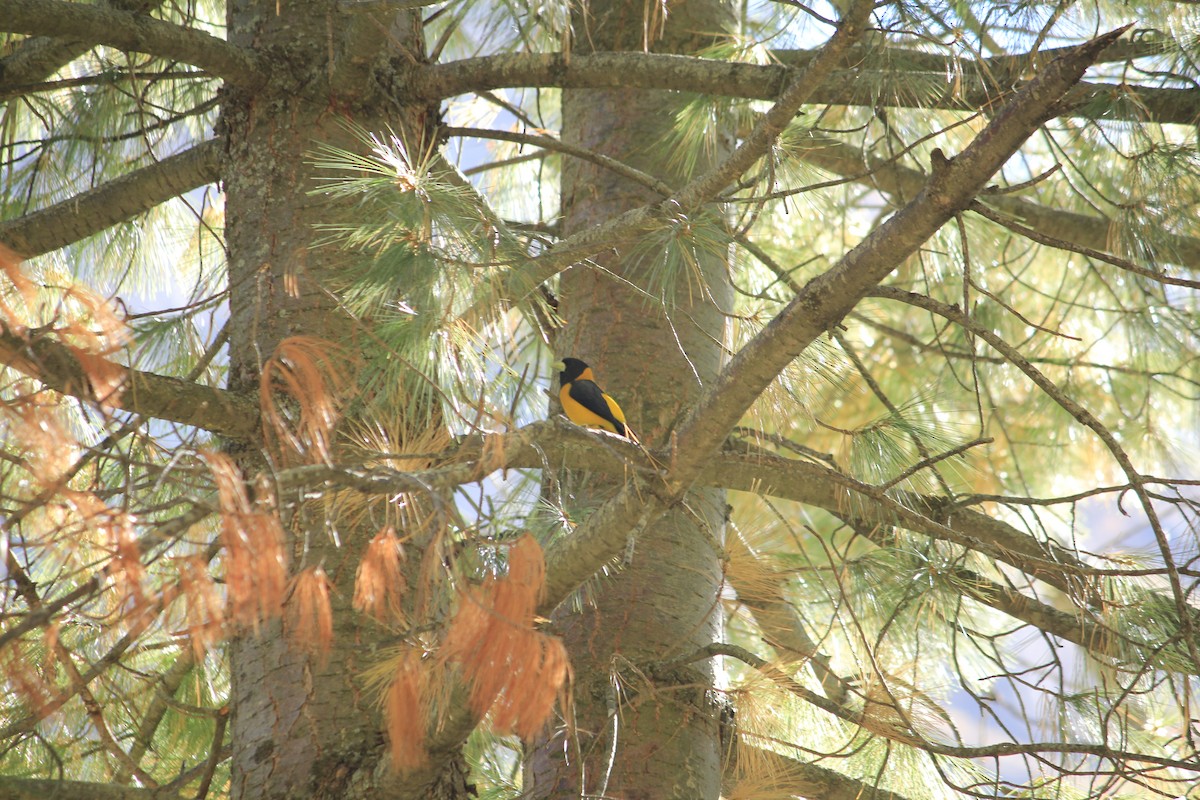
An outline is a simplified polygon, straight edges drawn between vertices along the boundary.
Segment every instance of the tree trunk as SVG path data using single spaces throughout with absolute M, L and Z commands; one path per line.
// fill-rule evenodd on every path
M 594 600 L 579 612 L 561 611 L 554 619 L 567 644 L 576 674 L 575 710 L 580 742 L 562 742 L 561 732 L 533 745 L 526 774 L 527 788 L 535 797 L 594 795 L 627 798 L 715 798 L 719 795 L 722 755 L 719 740 L 720 701 L 713 691 L 713 670 L 706 660 L 668 671 L 655 663 L 684 656 L 720 637 L 720 554 L 726 508 L 723 491 L 690 492 L 686 501 L 650 529 L 632 534 L 623 566 L 594 584 Z M 601 385 L 620 401 L 632 428 L 649 445 L 661 445 L 675 417 L 719 371 L 726 328 L 724 312 L 733 306 L 725 251 L 692 250 L 694 265 L 683 259 L 676 272 L 664 266 L 665 244 L 597 257 L 601 269 L 579 266 L 562 275 L 559 312 L 567 322 L 556 344 L 559 356 L 578 356 L 593 365 Z M 667 92 L 570 90 L 563 92 L 563 138 L 567 143 L 618 158 L 677 187 L 691 175 L 668 165 L 666 138 L 685 99 Z M 590 2 L 574 21 L 576 50 L 651 50 L 694 53 L 728 28 L 729 6 L 716 0 L 673 4 L 666 22 L 642 16 L 659 5 L 636 2 Z M 563 172 L 564 235 L 570 235 L 635 206 L 661 199 L 645 188 L 593 164 L 567 158 Z M 568 510 L 593 507 L 617 488 L 593 475 L 566 475 L 562 499 Z M 702 153 L 693 169 L 706 170 L 730 148 L 730 137 L 713 137 L 714 146 Z M 661 302 L 638 291 L 635 286 L 661 296 Z
M 230 0 L 228 15 L 230 41 L 267 55 L 273 67 L 272 80 L 259 92 L 226 89 L 221 120 L 228 147 L 224 169 L 229 257 L 231 389 L 253 391 L 264 361 L 283 338 L 299 334 L 346 342 L 351 333 L 351 320 L 339 311 L 328 293 L 344 255 L 335 247 L 313 248 L 317 223 L 332 221 L 330 198 L 308 194 L 322 177 L 312 164 L 313 147 L 324 142 L 353 150 L 361 147 L 343 124 L 348 117 L 369 130 L 398 129 L 419 132 L 425 121 L 424 112 L 390 107 L 376 87 L 377 69 L 386 70 L 389 56 L 423 57 L 420 14 L 402 11 L 370 19 L 371 10 L 348 13 L 332 0 L 277 5 L 276 0 Z M 374 530 L 340 527 L 341 546 L 334 545 L 319 514 L 297 514 L 288 526 L 293 572 L 307 565 L 322 565 L 332 584 L 334 640 L 328 659 L 310 656 L 275 621 L 258 633 L 245 632 L 231 643 L 232 797 L 257 799 L 387 797 L 399 791 L 402 779 L 388 769 L 377 698 L 365 694 L 359 677 L 382 632 L 380 626 L 359 625 L 359 615 L 350 609 L 355 569 Z M 242 463 L 252 468 L 255 455 L 244 452 Z

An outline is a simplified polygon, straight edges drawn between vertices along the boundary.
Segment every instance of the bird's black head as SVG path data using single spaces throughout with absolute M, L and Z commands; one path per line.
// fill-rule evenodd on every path
M 573 381 L 580 377 L 585 371 L 589 370 L 589 366 L 581 360 L 571 357 L 566 357 L 552 366 L 560 371 L 560 383 L 564 385 Z

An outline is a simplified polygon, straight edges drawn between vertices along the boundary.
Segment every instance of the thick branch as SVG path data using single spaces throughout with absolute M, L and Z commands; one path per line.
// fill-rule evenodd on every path
M 21 41 L 10 55 L 0 61 L 0 98 L 7 98 L 20 94 L 20 87 L 43 81 L 62 67 L 90 50 L 93 45 L 86 41 L 39 36 Z
M 628 481 L 614 498 L 593 513 L 574 535 L 557 539 L 546 551 L 547 576 L 546 597 L 552 607 L 563 600 L 645 527 L 682 498 L 695 479 L 698 468 L 676 480 L 665 481 L 665 486 L 641 486 L 637 480 Z M 710 171 L 691 180 L 673 197 L 654 208 L 669 218 L 681 211 L 688 213 L 710 201 L 724 188 L 734 181 L 767 151 L 791 119 L 865 31 L 874 8 L 872 0 L 855 0 L 845 11 L 834 35 L 804 70 L 790 75 L 774 105 L 759 117 L 753 129 L 730 155 Z M 690 465 L 697 468 L 701 460 L 719 445 L 719 440 L 714 440 L 711 447 Z M 731 421 L 721 434 L 722 439 L 733 426 Z
M 211 140 L 154 164 L 135 171 L 49 207 L 10 221 L 0 222 L 0 240 L 25 257 L 30 258 L 63 247 L 149 210 L 155 206 L 185 192 L 219 179 L 221 148 L 219 140 Z
M 888 195 L 895 205 L 899 206 L 919 193 L 928 177 L 917 170 L 878 158 L 865 158 L 859 148 L 852 147 L 832 137 L 813 135 L 799 144 L 799 154 L 804 160 L 829 172 L 866 183 Z M 1045 206 L 1008 194 L 987 193 L 979 196 L 978 203 L 999 210 L 1041 232 L 1086 248 L 1101 251 L 1110 250 L 1112 240 L 1112 222 L 1104 218 Z M 1161 257 L 1200 272 L 1200 239 L 1162 232 L 1163 247 Z
M 251 440 L 257 435 L 259 421 L 258 406 L 253 398 L 177 378 L 131 369 L 126 374 L 120 406 L 123 410 L 204 429 L 240 440 Z M 42 337 L 28 339 L 0 326 L 0 363 L 14 368 L 38 380 L 51 389 L 67 395 L 94 400 L 86 373 L 73 353 L 61 343 Z
M 898 502 L 871 488 L 825 466 L 775 455 L 728 448 L 708 460 L 698 483 L 782 498 L 818 507 L 866 528 L 893 525 L 965 546 L 1016 568 L 1065 592 L 1079 592 L 1092 570 L 1055 542 L 1043 543 L 1007 523 L 976 511 L 950 507 L 942 498 L 902 494 Z M 657 479 L 652 468 L 636 466 L 646 462 L 640 450 L 630 443 L 589 432 L 557 418 L 531 424 L 509 434 L 495 434 L 500 441 L 493 443 L 474 437 L 446 456 L 445 465 L 410 474 L 385 468 L 357 469 L 320 465 L 292 468 L 275 476 L 280 489 L 287 491 L 315 488 L 325 483 L 376 495 L 388 495 L 400 492 L 450 492 L 465 483 L 479 480 L 494 470 L 522 468 L 585 469 L 595 473 L 633 476 L 651 487 Z M 807 654 L 806 646 L 789 648 Z
M 178 793 L 141 787 L 125 786 L 108 783 L 94 783 L 78 781 L 52 780 L 6 777 L 0 777 L 0 800 L 169 800 L 180 797 Z
M 1098 37 L 1054 61 L 1013 99 L 958 157 L 948 160 L 939 152 L 933 175 L 915 199 L 852 250 L 835 267 L 807 284 L 796 298 L 757 336 L 741 349 L 677 427 L 669 460 L 672 470 L 658 481 L 629 480 L 620 492 L 591 516 L 570 537 L 559 538 L 548 550 L 548 602 L 557 604 L 666 509 L 683 497 L 732 428 L 762 392 L 790 362 L 833 325 L 837 324 L 870 290 L 908 257 L 939 228 L 971 202 L 987 182 L 1048 116 L 1052 116 L 1063 96 L 1080 79 L 1087 66 L 1123 33 L 1123 29 Z M 764 116 L 761 128 L 768 136 L 760 138 L 756 129 L 745 141 L 757 143 L 768 137 L 786 106 L 781 102 Z M 713 187 L 713 175 L 700 176 L 676 195 L 690 202 L 704 202 L 696 187 Z M 726 165 L 739 162 L 745 151 L 741 148 L 716 170 L 724 176 Z M 805 96 L 794 83 L 784 95 L 790 103 Z M 627 216 L 654 214 L 644 206 L 615 220 L 614 225 Z M 523 276 L 527 281 L 535 277 L 536 269 Z M 576 244 L 575 236 L 564 243 Z
M 1133 639 L 1109 628 L 1082 608 L 1074 614 L 1063 611 L 1026 595 L 1016 589 L 960 567 L 945 567 L 939 573 L 939 580 L 955 589 L 960 595 L 997 610 L 1016 620 L 1026 623 L 1061 640 L 1070 642 L 1088 651 L 1095 657 L 1107 657 L 1123 663 L 1162 664 L 1161 653 L 1157 648 L 1161 643 Z M 855 525 L 856 531 L 880 547 L 891 547 L 888 535 L 878 525 L 870 526 Z M 1028 577 L 1043 575 L 1025 570 Z
M 20 93 L 21 87 L 43 81 L 61 68 L 89 50 L 93 45 L 90 40 L 39 36 L 20 41 L 9 55 L 0 60 L 0 99 L 5 99 Z M 121 10 L 141 10 L 145 12 L 162 4 L 163 0 L 110 0 L 109 5 Z
M 1094 571 L 1056 543 L 1044 543 L 1004 522 L 977 511 L 949 507 L 942 498 L 905 494 L 896 499 L 825 466 L 773 455 L 726 449 L 708 461 L 698 483 L 788 499 L 817 507 L 849 522 L 879 546 L 887 546 L 881 530 L 893 525 L 959 545 L 1014 567 L 1030 577 L 1071 595 L 1077 603 L 1101 605 L 1094 592 Z M 509 434 L 472 438 L 444 458 L 445 465 L 412 473 L 383 468 L 357 469 L 321 464 L 290 469 L 276 475 L 277 486 L 286 493 L 329 485 L 350 488 L 372 495 L 392 495 L 403 492 L 448 494 L 466 482 L 479 480 L 494 470 L 515 468 L 586 469 L 594 473 L 636 476 L 648 492 L 656 480 L 640 449 L 625 441 L 589 432 L 558 419 L 530 424 Z M 1123 661 L 1136 658 L 1154 661 L 1156 643 L 1127 638 L 1082 608 L 1074 614 L 1057 609 L 1023 593 L 959 567 L 945 576 L 946 582 L 967 597 L 1100 656 Z M 829 671 L 817 648 L 779 591 L 740 585 L 734 580 L 741 600 L 750 606 L 772 644 L 811 659 L 828 698 L 839 698 L 841 681 Z M 560 582 L 550 575 L 552 586 Z
M 796 67 L 725 62 L 689 56 L 642 53 L 604 53 L 585 55 L 551 53 L 493 55 L 416 68 L 404 88 L 420 99 L 441 99 L 473 92 L 518 87 L 662 89 L 710 95 L 770 100 L 778 96 Z M 1022 81 L 1015 79 L 998 89 L 994 72 L 986 82 L 981 76 L 989 73 L 977 67 L 965 76 L 951 68 L 916 72 L 893 66 L 894 72 L 880 71 L 867 81 L 861 69 L 839 69 L 825 83 L 813 89 L 809 102 L 817 104 L 935 108 L 958 110 L 987 110 L 1002 103 Z M 1163 123 L 1193 124 L 1200 115 L 1200 90 L 1080 82 L 1065 93 L 1065 101 L 1054 114 L 1086 118 L 1125 119 Z M 790 55 L 793 64 L 805 64 L 812 55 Z M 918 82 L 923 91 L 913 92 Z
M 1038 77 L 1022 89 L 962 153 L 950 160 L 935 160 L 933 175 L 913 201 L 886 221 L 828 271 L 809 282 L 783 310 L 735 356 L 677 428 L 678 465 L 670 479 L 675 493 L 683 489 L 698 475 L 707 456 L 716 450 L 734 425 L 778 374 L 824 332 L 833 327 L 879 282 L 907 258 L 956 213 L 969 204 L 1007 160 L 1042 123 L 1095 58 L 1123 32 L 1124 28 L 1094 39 L 1048 65 Z
M 1084 573 L 1088 567 L 1055 542 L 1043 543 L 1008 524 L 976 511 L 952 507 L 942 498 L 903 494 L 897 500 L 830 468 L 807 462 L 759 453 L 740 453 L 727 448 L 707 463 L 698 480 L 704 484 L 779 497 L 823 508 L 840 517 L 852 519 L 866 526 L 898 524 L 910 530 L 963 545 L 1031 574 L 1035 573 L 1060 589 L 1068 590 L 1068 585 L 1054 576 L 1054 570 Z
M 128 51 L 143 52 L 194 65 L 222 78 L 231 84 L 247 87 L 256 86 L 264 80 L 264 68 L 255 54 L 201 31 L 189 29 L 144 15 L 61 0 L 0 0 L 0 29 L 12 33 L 69 38 Z

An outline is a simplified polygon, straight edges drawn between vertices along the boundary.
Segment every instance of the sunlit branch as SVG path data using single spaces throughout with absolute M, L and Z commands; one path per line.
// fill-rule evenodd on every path
M 861 377 L 875 396 L 894 417 L 900 418 L 902 413 L 875 378 L 872 372 L 859 356 L 857 351 L 841 331 L 835 328 L 832 333 L 834 339 L 853 364 Z M 931 467 L 935 467 L 932 456 L 922 437 L 914 430 L 906 433 L 912 441 L 924 463 L 928 463 Z M 947 496 L 952 495 L 949 485 L 940 471 L 935 468 L 932 471 L 940 487 Z M 906 470 L 891 481 L 891 485 L 896 485 L 905 480 L 906 474 L 914 474 L 921 465 L 917 465 Z
M 704 454 L 712 452 L 771 381 L 816 339 L 835 325 L 880 281 L 965 206 L 970 203 L 1008 159 L 1040 125 L 1046 113 L 1080 77 L 1091 61 L 1124 31 L 1119 30 L 1097 38 L 1052 63 L 1018 94 L 962 152 L 950 160 L 935 160 L 933 175 L 912 201 L 887 220 L 829 270 L 808 283 L 794 299 L 734 357 L 676 429 L 679 448 L 697 460 L 687 462 L 697 471 Z M 672 480 L 688 483 L 688 471 L 679 470 Z
M 785 691 L 814 706 L 846 721 L 857 723 L 863 722 L 863 711 L 854 710 L 814 692 L 798 682 L 783 668 L 740 646 L 716 641 L 689 655 L 671 662 L 664 666 L 673 666 L 720 656 L 733 658 L 755 669 Z M 889 737 L 907 744 L 918 745 L 920 741 L 909 731 L 894 730 Z
M 845 516 L 849 493 L 859 521 L 867 525 L 900 524 L 916 532 L 958 543 L 1015 566 L 1062 590 L 1079 592 L 1093 570 L 1051 542 L 1043 543 L 1001 521 L 972 510 L 955 507 L 945 499 L 905 495 L 901 504 L 878 488 L 858 482 L 828 467 L 762 453 L 727 451 L 710 460 L 697 480 L 703 484 L 759 493 L 810 504 Z M 292 468 L 277 475 L 278 488 L 287 491 L 333 485 L 373 495 L 401 492 L 448 493 L 499 468 L 542 468 L 551 452 L 551 465 L 617 474 L 636 473 L 640 452 L 622 442 L 598 448 L 594 435 L 556 420 L 531 424 L 511 434 L 494 434 L 504 439 L 504 445 L 484 448 L 481 441 L 469 440 L 447 456 L 453 463 L 416 472 L 317 465 Z M 192 383 L 189 392 L 216 395 L 236 410 L 221 418 L 237 421 L 237 413 L 258 414 L 252 400 Z M 126 403 L 146 414 L 156 382 L 178 380 L 152 375 L 147 389 L 133 396 L 145 402 Z M 647 481 L 654 482 L 654 469 L 648 466 L 641 471 Z M 202 427 L 199 414 L 180 421 Z M 80 590 L 68 597 L 67 604 L 86 595 L 88 591 Z M 479 461 L 484 450 L 504 455 Z M 41 624 L 32 619 L 18 633 Z M 224 432 L 230 436 L 237 432 L 230 421 Z M 247 416 L 241 423 L 245 427 L 257 416 Z M 142 381 L 147 373 L 138 373 L 135 381 Z
M 549 155 L 549 151 L 540 149 L 528 151 L 514 157 L 485 162 L 463 169 L 462 175 L 469 177 L 491 171 L 503 169 L 508 167 L 544 159 Z M 514 224 L 510 222 L 510 227 Z
M 143 634 L 162 612 L 169 601 L 166 592 L 153 596 L 131 621 L 130 628 L 100 657 L 89 660 L 87 671 L 73 675 L 71 691 L 60 691 L 51 699 L 26 716 L 8 720 L 0 733 L 0 740 L 34 730 L 36 726 L 76 696 L 86 691 L 89 684 L 119 662 L 128 651 L 138 645 Z M 0 634 L 0 649 L 32 630 L 51 624 L 56 614 L 68 608 L 78 608 L 92 600 L 107 587 L 106 570 L 102 568 L 65 596 L 43 602 L 32 585 L 20 590 L 29 608 L 18 622 Z M 190 510 L 172 519 L 151 527 L 148 533 L 139 538 L 138 547 L 143 554 L 154 544 L 176 538 L 209 515 L 217 512 L 216 497 L 211 497 L 206 501 L 194 501 Z M 8 558 L 9 572 L 24 575 L 23 571 L 10 552 Z M 205 556 L 209 561 L 216 556 L 221 545 L 214 543 L 207 548 Z M 131 773 L 136 774 L 140 771 L 136 763 L 128 764 Z
M 0 731 L 0 740 L 32 731 L 44 720 L 54 714 L 76 696 L 82 696 L 85 705 L 89 704 L 90 683 L 120 661 L 130 648 L 135 647 L 152 620 L 161 613 L 164 605 L 163 596 L 151 598 L 148 606 L 140 611 L 132 626 L 102 657 L 89 660 L 87 670 L 81 672 L 65 658 L 59 658 L 70 677 L 70 690 L 58 691 L 51 700 L 42 704 L 27 716 L 6 720 L 7 724 Z M 120 755 L 113 754 L 135 775 L 141 771 L 122 751 Z M 98 578 L 87 582 L 85 586 L 95 586 L 95 591 L 85 595 L 85 599 L 103 590 L 104 585 Z M 40 600 L 28 598 L 32 607 L 29 617 L 36 616 L 41 609 Z M 12 631 L 5 631 L 4 641 L 9 640 Z M 110 742 L 109 747 L 120 750 L 116 742 Z
M 922 460 L 908 467 L 879 487 L 884 491 L 904 482 L 922 470 L 930 469 L 939 463 L 952 457 L 961 455 L 971 448 L 993 443 L 995 439 L 991 437 L 981 437 L 941 452 L 935 455 L 925 455 Z
M 264 79 L 264 68 L 256 54 L 201 31 L 189 29 L 142 14 L 60 0 L 0 0 L 0 31 L 38 36 L 65 37 L 128 51 L 143 52 L 194 65 L 221 77 L 231 84 L 249 88 L 259 85 Z
M 803 686 L 778 666 L 740 646 L 719 642 L 705 647 L 685 658 L 671 663 L 682 663 L 720 656 L 733 658 L 754 668 L 782 689 L 813 705 L 846 721 L 864 725 L 872 732 L 932 753 L 961 758 L 974 758 L 1008 756 L 1027 754 L 1076 754 L 1127 762 L 1138 762 L 1182 770 L 1192 773 L 1200 772 L 1200 768 L 1195 761 L 1163 757 L 1113 748 L 1100 744 L 1049 741 L 1024 743 L 1008 742 L 973 747 L 948 745 L 931 741 L 909 727 L 899 728 L 895 719 L 870 724 L 871 714 L 839 705 Z M 868 708 L 882 704 L 868 703 Z M 900 710 L 887 705 L 892 712 Z
M 873 40 L 869 45 L 852 47 L 846 59 L 860 69 L 882 70 L 890 68 L 908 72 L 940 73 L 945 75 L 964 74 L 973 79 L 1012 86 L 1017 76 L 1041 69 L 1055 59 L 1071 52 L 1071 47 L 1044 48 L 1029 52 L 989 56 L 977 61 L 926 51 L 886 45 Z M 1157 35 L 1139 35 L 1117 42 L 1098 57 L 1093 64 L 1120 63 L 1140 58 L 1161 55 L 1170 48 L 1177 46 L 1171 38 Z M 774 60 L 789 66 L 801 66 L 813 57 L 814 50 L 777 49 L 769 51 Z
M 140 767 L 114 738 L 105 716 L 106 709 L 97 700 L 94 694 L 75 663 L 74 657 L 59 640 L 54 645 L 55 660 L 67 675 L 71 689 L 71 693 L 79 696 L 90 721 L 92 730 L 99 740 L 105 752 L 110 755 L 122 770 L 126 770 L 141 783 L 157 789 L 158 783 Z
M 727 62 L 689 56 L 626 52 L 590 54 L 501 54 L 420 67 L 406 76 L 405 91 L 416 99 L 442 99 L 474 92 L 516 87 L 656 89 L 773 101 L 797 67 Z M 862 69 L 838 69 L 824 85 L 815 87 L 809 101 L 816 104 L 933 108 L 971 111 L 1002 106 L 1015 88 L 1025 85 L 1019 73 L 1001 89 L 994 83 L 1003 73 L 988 80 L 971 76 L 987 73 L 976 66 L 966 77 L 939 57 L 941 69 L 907 70 L 901 65 L 894 75 L 882 70 L 866 81 Z M 1200 100 L 1194 90 L 1083 82 L 1070 89 L 1056 115 L 1086 118 L 1125 119 L 1163 123 L 1190 124 L 1200 115 Z M 927 96 L 916 98 L 911 88 L 914 78 L 931 87 Z M 783 53 L 794 64 L 808 63 L 813 56 Z M 1005 57 L 1014 63 L 1019 57 Z
M 886 193 L 897 205 L 916 195 L 927 181 L 927 175 L 889 160 L 864 157 L 861 150 L 828 136 L 813 135 L 797 145 L 800 157 L 811 164 L 849 179 L 853 179 Z M 1104 218 L 1061 209 L 1050 208 L 1009 194 L 983 192 L 975 203 L 1000 211 L 1046 236 L 1096 251 L 1106 251 L 1111 243 L 1111 221 Z M 1162 231 L 1161 257 L 1200 272 L 1200 239 Z
M 0 649 L 35 629 L 51 623 L 55 615 L 69 608 L 73 608 L 88 602 L 105 588 L 107 575 L 101 570 L 63 596 L 43 601 L 39 598 L 20 620 L 0 633 Z M 218 512 L 216 496 L 203 500 L 193 500 L 189 510 L 171 519 L 152 526 L 146 535 L 139 538 L 138 545 L 142 552 L 156 544 L 174 540 L 207 517 Z M 123 636 L 100 662 L 93 665 L 85 676 L 87 682 L 102 671 L 106 658 L 116 660 L 124 650 L 137 641 L 137 634 L 131 632 Z M 7 565 L 15 583 L 29 580 L 10 550 Z M 220 545 L 210 545 L 205 556 L 210 559 L 216 556 Z M 3 519 L 4 533 L 8 536 L 11 529 L 9 519 Z
M 211 140 L 120 177 L 54 205 L 13 220 L 0 222 L 0 240 L 25 257 L 34 257 L 70 244 L 145 212 L 174 197 L 218 179 L 221 149 L 220 140 Z
M 976 202 L 971 205 L 969 209 L 993 222 L 1031 240 L 1047 246 L 1072 252 L 1112 265 L 1122 270 L 1136 274 L 1164 284 L 1200 289 L 1200 281 L 1173 277 L 1141 266 L 1127 259 L 1123 259 L 1106 252 L 1090 248 L 1050 236 L 1022 224 L 1018 221 L 992 211 L 984 203 Z
M 860 525 L 899 525 L 911 531 L 960 545 L 1017 568 L 1065 592 L 1083 591 L 1083 578 L 1092 572 L 1070 552 L 1052 541 L 1042 542 L 1002 521 L 982 513 L 957 507 L 950 499 L 903 493 L 889 493 L 830 468 L 802 461 L 757 453 L 745 454 L 725 450 L 706 466 L 700 477 L 702 483 L 793 500 L 822 508 L 842 518 L 850 518 Z
M 1030 597 L 1015 589 L 961 567 L 931 564 L 929 568 L 938 580 L 963 596 L 995 609 L 1014 619 L 1028 624 L 1058 639 L 1076 644 L 1098 659 L 1125 664 L 1136 658 L 1139 663 L 1156 664 L 1157 649 L 1162 643 L 1136 640 L 1111 628 L 1082 609 L 1073 615 Z M 882 548 L 890 547 L 893 543 L 878 525 L 865 526 L 847 518 L 858 534 Z M 846 520 L 846 515 L 830 510 L 834 514 Z
M 103 584 L 101 578 L 97 576 L 88 580 L 63 596 L 46 602 L 22 615 L 20 621 L 5 630 L 0 636 L 0 648 L 18 639 L 25 634 L 38 628 L 50 624 L 56 615 L 64 609 L 89 599 L 101 590 Z
M 973 353 L 948 346 L 944 343 L 924 341 L 909 333 L 883 323 L 858 312 L 851 312 L 850 318 L 887 336 L 923 352 L 933 352 L 945 357 L 983 363 L 1002 364 L 1008 363 L 1000 356 Z M 1155 379 L 1166 385 L 1165 378 L 1173 379 L 1200 390 L 1200 381 L 1189 377 L 1181 371 L 1154 370 L 1064 357 L 1031 357 L 1029 363 L 1078 369 L 1090 369 Z M 1191 400 L 1200 400 L 1200 394 L 1184 394 L 1181 390 L 1165 387 L 1182 397 Z
M 903 302 L 933 312 L 968 330 L 986 342 L 1027 377 L 1080 424 L 1090 429 L 1104 445 L 1125 474 L 1153 532 L 1166 568 L 1166 575 L 1179 612 L 1185 634 L 1183 638 L 1194 664 L 1200 665 L 1200 646 L 1197 642 L 1193 617 L 1168 538 L 1146 488 L 1147 478 L 1137 470 L 1129 456 L 1113 434 L 1096 416 L 1072 398 L 1043 373 L 1025 359 L 1023 355 L 989 329 L 978 325 L 960 309 L 925 296 L 887 287 L 878 287 L 871 295 Z

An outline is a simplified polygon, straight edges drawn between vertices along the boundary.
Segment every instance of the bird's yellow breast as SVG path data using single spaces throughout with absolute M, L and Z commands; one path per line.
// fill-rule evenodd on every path
M 594 411 L 575 400 L 571 395 L 571 385 L 567 384 L 560 389 L 559 397 L 566 415 L 574 423 L 589 427 L 598 428 L 615 433 L 620 433 L 610 420 L 604 418 Z M 616 401 L 606 394 L 601 394 L 611 415 L 620 422 L 624 424 L 625 418 L 623 413 Z

